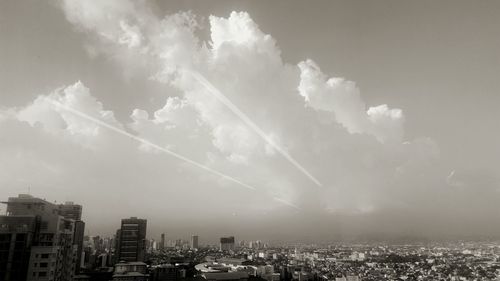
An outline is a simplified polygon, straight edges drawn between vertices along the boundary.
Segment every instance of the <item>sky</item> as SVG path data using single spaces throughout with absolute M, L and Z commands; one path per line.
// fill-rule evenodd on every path
M 156 238 L 163 232 L 173 239 L 198 234 L 206 243 L 228 234 L 240 239 L 326 241 L 356 237 L 500 237 L 500 172 L 499 81 L 500 65 L 500 3 L 496 1 L 259 1 L 25 1 L 0 1 L 0 197 L 5 200 L 22 192 L 57 202 L 73 201 L 82 205 L 88 234 L 111 235 L 119 226 L 120 218 L 135 216 L 148 219 L 148 236 Z

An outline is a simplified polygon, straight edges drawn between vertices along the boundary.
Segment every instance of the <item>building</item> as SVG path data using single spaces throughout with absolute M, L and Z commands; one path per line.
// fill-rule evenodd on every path
M 132 217 L 128 219 L 122 219 L 120 231 L 116 234 L 120 236 L 117 239 L 117 261 L 132 262 L 140 262 L 144 261 L 145 257 L 146 249 L 146 234 L 147 220 L 143 219 L 139 219 L 136 217 Z
M 166 234 L 164 233 L 161 234 L 161 239 L 160 243 L 159 248 L 161 251 L 165 250 L 165 242 Z
M 60 281 L 72 279 L 75 271 L 77 247 L 74 243 L 75 227 L 75 220 L 61 215 L 58 205 L 22 193 L 18 197 L 10 197 L 7 202 L 2 202 L 7 205 L 7 211 L 5 216 L 0 216 L 0 280 L 14 280 L 18 281 L 29 280 L 51 280 Z
M 40 226 L 40 217 L 28 216 L 0 216 L 0 280 L 27 280 L 27 273 L 29 265 L 31 247 L 34 241 L 39 234 Z
M 83 262 L 84 253 L 83 252 L 83 243 L 85 227 L 85 223 L 83 221 L 79 220 L 75 222 L 75 228 L 73 241 L 76 246 L 77 246 L 77 255 L 76 260 L 75 273 L 78 274 L 82 266 Z
M 223 251 L 234 251 L 235 247 L 235 240 L 233 236 L 229 236 L 231 237 L 224 237 L 220 238 L 220 250 Z
M 69 201 L 58 205 L 59 213 L 66 218 L 75 220 L 76 221 L 81 220 L 82 212 L 82 206 Z
M 198 246 L 199 238 L 197 235 L 192 235 L 191 237 L 191 241 L 190 248 L 193 249 L 198 249 L 199 245 Z
M 77 245 L 77 257 L 75 269 L 75 274 L 79 273 L 82 266 L 83 248 L 83 242 L 85 227 L 85 223 L 81 220 L 82 214 L 82 206 L 71 202 L 66 202 L 58 205 L 60 215 L 64 216 L 66 218 L 75 220 L 75 228 L 73 240 L 75 245 Z
M 97 260 L 96 264 L 99 268 L 103 268 L 111 266 L 111 259 L 110 254 L 104 253 L 102 253 L 98 255 L 96 260 Z
M 99 268 L 95 270 L 91 271 L 85 272 L 85 274 L 77 275 L 73 278 L 73 281 L 107 281 L 112 280 L 113 273 L 114 269 L 113 267 L 102 267 L 104 268 Z
M 244 281 L 248 280 L 249 276 L 248 272 L 241 270 L 237 267 L 227 266 L 222 264 L 214 263 L 203 263 L 195 266 L 195 270 L 199 273 L 200 276 L 206 280 L 214 281 L 221 280 L 227 280 Z
M 153 266 L 151 270 L 150 277 L 150 281 L 173 281 L 181 279 L 186 278 L 186 270 L 177 266 L 170 264 L 160 264 L 162 265 Z
M 280 274 L 274 272 L 274 269 L 272 265 L 259 265 L 261 266 L 257 266 L 256 273 L 256 275 L 268 281 L 279 281 L 280 279 Z
M 113 281 L 149 281 L 149 276 L 147 272 L 147 265 L 142 262 L 128 262 L 126 263 L 119 263 L 115 265 L 113 276 Z

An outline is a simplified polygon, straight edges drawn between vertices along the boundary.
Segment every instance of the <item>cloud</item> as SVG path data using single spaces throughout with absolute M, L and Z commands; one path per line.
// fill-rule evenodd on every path
M 132 52 L 148 61 L 154 62 L 151 77 L 180 92 L 182 97 L 167 97 L 164 107 L 151 114 L 141 109 L 135 109 L 130 117 L 134 120 L 128 126 L 142 137 L 155 140 L 167 147 L 184 152 L 199 160 L 205 159 L 209 164 L 224 170 L 229 170 L 245 179 L 263 182 L 267 191 L 279 198 L 301 198 L 298 194 L 291 196 L 285 193 L 303 194 L 303 186 L 310 186 L 300 175 L 290 173 L 293 169 L 292 165 L 275 164 L 280 161 L 273 144 L 277 144 L 283 155 L 293 155 L 292 162 L 305 171 L 306 175 L 317 174 L 331 186 L 342 185 L 351 186 L 349 193 L 362 193 L 367 185 L 381 185 L 378 173 L 391 173 L 397 166 L 383 167 L 383 172 L 377 169 L 368 173 L 366 181 L 355 177 L 342 176 L 343 180 L 336 179 L 332 181 L 331 175 L 323 171 L 323 157 L 340 155 L 343 146 L 350 142 L 348 134 L 359 133 L 373 136 L 381 143 L 392 143 L 397 147 L 402 144 L 404 119 L 401 109 L 390 109 L 385 105 L 367 108 L 354 83 L 340 78 L 327 78 L 313 61 L 307 60 L 295 66 L 282 61 L 281 52 L 272 36 L 261 31 L 247 12 L 232 12 L 228 18 L 209 16 L 210 40 L 204 43 L 194 34 L 199 25 L 194 14 L 182 12 L 161 18 L 152 13 L 147 5 L 142 5 L 137 13 L 130 13 L 129 4 L 115 11 L 110 10 L 111 15 L 103 18 L 99 12 L 92 16 L 93 10 L 65 9 L 67 16 L 73 24 L 94 34 L 100 39 L 96 44 L 104 52 L 110 48 L 120 51 Z M 386 155 L 373 156 L 369 149 L 377 150 L 381 144 L 366 139 L 360 142 L 370 144 L 351 157 L 364 153 L 373 161 L 383 160 Z M 334 124 L 324 124 L 322 111 L 333 115 L 335 121 L 347 130 L 347 135 Z M 353 175 L 361 171 L 355 166 L 343 165 L 334 174 L 339 175 L 351 168 Z M 229 101 L 229 107 L 209 91 L 212 86 Z M 209 88 L 190 74 L 198 73 L 211 84 Z M 289 182 L 287 190 L 267 182 L 285 181 Z M 343 140 L 336 143 L 327 144 L 329 140 L 341 136 Z M 129 61 L 129 56 L 113 57 L 119 61 Z M 242 167 L 253 170 L 252 174 L 240 172 Z M 331 196 L 337 196 L 327 191 L 326 201 Z M 376 177 L 377 181 L 370 183 L 370 177 Z M 141 69 L 143 63 L 137 63 L 136 68 Z M 312 113 L 305 105 L 317 111 Z M 243 121 L 248 117 L 250 124 Z
M 213 55 L 218 60 L 226 60 L 232 55 L 237 55 L 241 59 L 247 60 L 251 58 L 244 56 L 246 52 L 254 53 L 270 58 L 270 62 L 279 64 L 281 62 L 279 49 L 276 48 L 276 43 L 272 36 L 263 33 L 255 22 L 251 18 L 249 14 L 245 12 L 235 12 L 233 11 L 227 19 L 210 15 L 211 44 Z M 235 52 L 235 48 L 239 49 Z
M 199 41 L 193 32 L 199 27 L 195 15 L 190 12 L 181 12 L 159 18 L 145 1 L 120 1 L 114 0 L 89 3 L 73 0 L 63 0 L 61 6 L 68 20 L 79 30 L 88 33 L 91 41 L 86 47 L 92 56 L 101 55 L 113 59 L 124 67 L 123 71 L 129 75 L 133 74 L 150 76 L 148 77 L 163 81 L 168 81 L 174 78 L 177 70 L 181 67 L 189 67 L 192 61 L 196 61 L 200 47 Z M 100 46 L 94 46 L 95 41 Z
M 412 139 L 404 136 L 404 116 L 401 109 L 390 108 L 387 104 L 368 106 L 354 82 L 324 74 L 316 63 L 306 59 L 297 65 L 283 61 L 276 39 L 261 30 L 247 12 L 234 12 L 226 17 L 209 16 L 208 26 L 190 11 L 163 16 L 144 1 L 109 1 L 87 2 L 66 0 L 61 4 L 68 21 L 86 38 L 87 48 L 96 53 L 91 59 L 109 58 L 117 64 L 117 71 L 138 73 L 140 79 L 161 84 L 165 91 L 162 102 L 153 101 L 146 107 L 128 104 L 129 116 L 119 118 L 108 109 L 120 106 L 111 102 L 121 99 L 120 93 L 109 92 L 106 105 L 97 100 L 83 84 L 79 83 L 44 94 L 26 106 L 0 111 L 1 151 L 6 158 L 0 159 L 0 184 L 19 187 L 29 182 L 47 186 L 47 196 L 73 193 L 83 200 L 95 220 L 99 220 L 104 203 L 96 203 L 95 195 L 114 199 L 118 193 L 125 205 L 111 209 L 116 217 L 133 210 L 160 220 L 159 215 L 171 218 L 181 211 L 188 219 L 213 222 L 213 218 L 227 218 L 226 214 L 236 212 L 240 221 L 257 221 L 274 230 L 278 224 L 293 233 L 315 227 L 322 229 L 326 237 L 333 230 L 323 222 L 332 220 L 355 229 L 365 224 L 377 229 L 394 228 L 392 222 L 401 223 L 400 212 L 418 220 L 426 212 L 444 210 L 447 218 L 453 218 L 453 207 L 466 203 L 472 189 L 461 194 L 451 193 L 445 181 L 450 169 L 441 163 L 439 147 L 431 138 L 424 137 Z M 155 144 L 255 187 L 257 191 L 231 188 L 231 183 L 165 156 L 158 149 L 104 129 L 96 124 L 45 103 L 47 97 Z M 241 112 L 239 116 L 192 75 L 198 72 Z M 284 157 L 277 148 L 281 148 L 324 185 L 320 189 Z M 296 226 L 293 216 L 297 207 L 303 224 Z M 245 116 L 263 132 L 251 127 L 241 116 Z M 474 205 L 475 213 L 485 211 L 484 206 Z M 204 206 L 203 214 L 191 206 Z
M 104 110 L 102 103 L 96 100 L 90 93 L 89 89 L 84 86 L 82 82 L 78 82 L 65 88 L 58 89 L 47 95 L 41 95 L 34 100 L 32 104 L 18 110 L 16 116 L 18 120 L 26 122 L 33 126 L 39 125 L 46 131 L 90 147 L 101 140 L 103 135 L 102 128 L 94 123 L 83 119 L 53 105 L 49 99 L 54 100 L 66 106 L 70 107 L 108 123 L 121 127 L 121 124 L 116 120 L 112 111 Z
M 380 142 L 393 141 L 401 142 L 403 136 L 403 127 L 404 117 L 401 109 L 390 109 L 384 104 L 366 109 L 366 103 L 361 99 L 360 92 L 354 82 L 336 77 L 328 78 L 312 60 L 307 60 L 299 63 L 301 74 L 300 84 L 298 88 L 301 96 L 303 96 L 305 101 L 308 106 L 317 110 L 330 112 L 334 114 L 336 121 L 341 124 L 351 133 L 364 133 L 375 136 Z
M 0 122 L 10 119 L 15 118 L 16 112 L 13 108 L 8 108 L 4 109 L 0 108 Z
M 164 146 L 199 159 L 201 155 L 210 150 L 209 142 L 202 140 L 208 140 L 210 136 L 205 125 L 201 121 L 195 108 L 185 100 L 178 97 L 168 97 L 164 106 L 153 113 L 151 119 L 147 111 L 135 108 L 130 116 L 133 121 L 127 126 L 146 139 L 150 139 Z M 141 149 L 151 151 L 150 147 L 141 145 Z
M 69 22 L 73 23 L 75 26 L 84 31 L 98 31 L 98 36 L 130 46 L 130 43 L 135 43 L 142 37 L 137 27 L 138 24 L 147 24 L 143 20 L 153 19 L 151 10 L 141 1 L 136 2 L 130 1 L 125 2 L 113 0 L 94 3 L 75 1 L 62 1 L 62 7 Z
M 10 187 L 2 191 L 3 196 L 11 196 L 11 188 L 18 188 L 22 186 L 33 186 L 44 196 L 55 198 L 74 196 L 80 200 L 87 200 L 89 194 L 98 194 L 112 197 L 121 192 L 129 196 L 143 196 L 142 192 L 158 194 L 172 198 L 192 198 L 194 193 L 204 194 L 196 202 L 210 206 L 211 202 L 203 202 L 214 190 L 204 186 L 234 187 L 235 183 L 253 190 L 254 187 L 215 169 L 163 146 L 156 145 L 156 140 L 151 141 L 134 135 L 126 131 L 126 127 L 116 120 L 112 111 L 105 110 L 103 106 L 80 81 L 74 84 L 37 97 L 33 102 L 23 107 L 2 110 L 2 116 L 10 116 L 0 123 L 1 141 L 0 153 L 3 157 L 0 161 L 0 185 Z M 173 98 L 168 100 L 164 108 L 158 110 L 155 120 L 148 120 L 148 115 L 143 111 L 135 110 L 132 117 L 137 122 L 150 122 L 162 128 L 179 130 L 188 126 L 191 134 L 193 127 L 174 115 L 191 110 L 181 100 Z M 172 195 L 173 189 L 157 190 L 159 186 L 180 185 L 189 182 L 192 174 L 197 175 L 190 187 L 180 189 Z M 137 142 L 170 155 L 145 153 L 137 149 Z M 86 212 L 96 215 L 91 209 Z M 89 206 L 96 202 L 95 197 Z M 117 186 L 117 180 L 123 182 Z M 202 174 L 198 168 L 205 170 Z M 275 201 L 270 197 L 269 202 Z M 179 182 L 183 178 L 187 181 Z
M 191 86 L 197 82 L 185 76 L 184 69 L 193 69 L 205 72 L 219 69 L 231 59 L 232 63 L 239 62 L 240 71 L 248 68 L 249 62 L 259 68 L 254 70 L 254 75 L 265 69 L 270 62 L 274 62 L 276 70 L 281 60 L 274 41 L 271 36 L 262 33 L 247 13 L 233 13 L 226 19 L 210 16 L 212 42 L 210 50 L 200 43 L 194 32 L 198 25 L 194 15 L 188 12 L 169 15 L 161 19 L 152 14 L 147 6 L 139 8 L 137 13 L 132 13 L 133 7 L 130 3 L 115 10 L 113 2 L 105 4 L 98 8 L 94 7 L 87 9 L 87 4 L 71 1 L 65 1 L 63 7 L 68 19 L 78 27 L 95 33 L 102 43 L 102 49 L 105 53 L 110 44 L 116 44 L 117 51 L 123 51 L 123 47 L 150 61 L 157 61 L 158 69 L 151 77 L 184 91 L 186 101 L 198 111 L 201 121 L 211 127 L 214 145 L 230 159 L 240 163 L 246 163 L 249 156 L 258 150 L 262 151 L 273 152 L 269 147 L 264 147 L 256 135 L 234 118 L 233 114 L 215 99 L 207 95 L 207 89 L 203 85 Z M 130 56 L 115 57 L 125 63 L 129 60 Z M 216 80 L 225 79 L 226 73 L 218 73 Z M 279 137 L 275 134 L 268 134 L 279 144 Z M 250 61 L 259 56 L 260 64 Z M 134 128 L 140 130 L 136 124 Z

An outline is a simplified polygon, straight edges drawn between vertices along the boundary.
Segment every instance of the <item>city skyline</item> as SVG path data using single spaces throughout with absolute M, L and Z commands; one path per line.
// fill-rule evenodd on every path
M 25 193 L 59 203 L 70 201 L 82 205 L 86 234 L 113 236 L 123 218 L 135 217 L 147 219 L 148 236 L 159 241 L 161 234 L 186 240 L 199 235 L 201 243 L 216 243 L 222 237 L 272 241 L 328 241 L 362 237 L 411 237 L 433 239 L 452 237 L 500 237 L 500 166 L 498 162 L 500 155 L 499 105 L 500 41 L 498 34 L 500 3 L 493 1 L 472 2 L 466 1 L 314 1 L 312 5 L 299 1 L 119 1 L 85 2 L 65 0 L 57 1 L 4 1 L 0 3 L 0 186 L 0 200 Z

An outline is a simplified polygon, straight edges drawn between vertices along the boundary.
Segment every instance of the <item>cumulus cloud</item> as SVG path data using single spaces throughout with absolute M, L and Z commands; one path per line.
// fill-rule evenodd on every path
M 404 162 L 371 171 L 365 180 L 344 175 L 342 181 L 331 179 L 329 173 L 324 173 L 321 155 L 326 157 L 340 154 L 344 142 L 350 143 L 348 135 L 356 133 L 375 137 L 378 142 L 373 143 L 368 139 L 360 142 L 369 144 L 362 152 L 369 161 L 382 161 L 394 155 L 373 155 L 370 149 L 378 150 L 381 143 L 393 143 L 392 147 L 400 147 L 403 136 L 403 115 L 401 109 L 390 109 L 386 104 L 367 108 L 355 83 L 341 78 L 328 78 L 313 61 L 307 59 L 295 66 L 282 61 L 281 52 L 272 36 L 261 31 L 247 12 L 232 12 L 228 18 L 209 16 L 210 40 L 204 43 L 194 34 L 199 25 L 195 15 L 187 11 L 158 18 L 145 3 L 126 4 L 115 11 L 109 3 L 95 11 L 76 1 L 66 0 L 63 8 L 69 20 L 78 27 L 94 34 L 98 39 L 95 45 L 103 51 L 112 50 L 131 52 L 154 65 L 151 77 L 182 93 L 182 97 L 167 97 L 164 107 L 151 114 L 141 109 L 133 110 L 131 117 L 133 121 L 128 126 L 144 138 L 156 140 L 162 145 L 185 152 L 212 165 L 234 172 L 253 182 L 257 174 L 263 182 L 289 182 L 286 190 L 273 184 L 263 184 L 271 194 L 281 193 L 284 198 L 300 198 L 301 189 L 304 184 L 311 185 L 299 174 L 290 175 L 294 165 L 274 164 L 280 160 L 276 152 L 276 147 L 283 150 L 283 155 L 293 155 L 299 168 L 307 169 L 320 176 L 330 187 L 340 185 L 350 186 L 350 193 L 361 193 L 369 186 L 380 186 L 378 174 L 389 174 Z M 346 129 L 347 135 L 334 124 L 324 125 L 322 112 L 333 115 L 335 121 Z M 336 173 L 350 169 L 352 174 L 358 173 L 357 167 L 344 164 Z M 228 100 L 229 106 L 209 90 L 212 86 Z M 198 73 L 210 83 L 210 88 L 200 82 L 192 73 Z M 238 171 L 237 166 L 252 168 L 252 176 Z M 344 140 L 336 144 L 328 143 L 329 139 L 340 137 Z M 119 61 L 127 61 L 131 56 L 113 57 Z M 359 198 L 360 202 L 366 202 L 367 198 Z M 136 68 L 140 68 L 142 64 L 137 62 Z M 314 114 L 308 108 L 318 112 Z
M 184 70 L 192 70 L 206 73 L 215 71 L 217 75 L 209 75 L 210 80 L 219 88 L 223 84 L 230 87 L 222 87 L 223 93 L 232 95 L 226 91 L 240 91 L 242 85 L 231 83 L 227 84 L 236 74 L 242 76 L 241 80 L 246 82 L 250 79 L 260 79 L 262 72 L 269 69 L 280 70 L 281 62 L 278 49 L 272 37 L 261 32 L 247 13 L 232 13 L 228 19 L 210 16 L 211 30 L 211 49 L 200 43 L 194 32 L 198 25 L 195 16 L 188 12 L 183 12 L 159 18 L 152 14 L 147 5 L 141 5 L 137 13 L 132 13 L 134 5 L 130 3 L 115 10 L 113 2 L 109 2 L 98 8 L 94 5 L 90 8 L 76 1 L 65 1 L 63 7 L 68 19 L 78 27 L 96 34 L 102 44 L 102 51 L 106 51 L 109 44 L 116 44 L 118 51 L 123 51 L 123 47 L 136 53 L 143 59 L 155 62 L 157 71 L 151 75 L 156 80 L 172 85 L 184 92 L 185 100 L 197 110 L 201 121 L 211 127 L 214 145 L 230 159 L 240 163 L 246 163 L 248 157 L 257 151 L 274 152 L 265 144 L 263 145 L 258 136 L 234 118 L 234 114 L 230 112 L 212 96 L 208 95 L 206 87 L 193 80 Z M 225 66 L 230 62 L 237 65 L 238 72 Z M 278 144 L 279 136 L 269 133 Z M 126 61 L 130 56 L 116 57 Z M 275 66 L 269 68 L 270 63 Z
M 84 113 L 108 123 L 117 126 L 121 126 L 115 118 L 113 112 L 108 110 L 104 110 L 102 103 L 98 101 L 90 93 L 89 89 L 79 81 L 72 85 L 64 88 L 58 89 L 47 95 L 41 95 L 34 100 L 32 104 L 18 110 L 16 116 L 18 120 L 26 122 L 33 126 L 42 126 L 46 131 L 85 145 L 91 146 L 102 139 L 103 129 L 98 125 L 93 122 L 83 119 L 65 110 L 54 105 L 53 101 L 57 102 L 63 105 Z
M 298 88 L 301 96 L 303 96 L 307 106 L 319 110 L 333 113 L 337 122 L 341 124 L 351 133 L 364 133 L 375 136 L 380 142 L 393 141 L 401 141 L 403 136 L 403 127 L 404 117 L 401 109 L 390 109 L 384 104 L 366 109 L 366 105 L 360 96 L 360 92 L 353 81 L 349 81 L 342 78 L 335 77 L 329 78 L 321 71 L 317 64 L 310 60 L 307 60 L 299 63 L 301 81 Z
M 268 58 L 270 64 L 280 64 L 281 62 L 279 49 L 276 46 L 275 40 L 268 34 L 263 33 L 255 22 L 251 18 L 247 12 L 232 12 L 228 18 L 223 18 L 214 16 L 210 16 L 211 43 L 213 55 L 217 60 L 227 60 L 234 56 L 238 56 L 239 60 L 250 62 L 250 59 L 256 55 L 264 56 Z M 250 52 L 250 57 L 244 56 Z M 255 65 L 258 67 L 262 67 L 262 65 Z
M 21 142 L 23 149 L 17 146 L 19 139 L 13 139 L 9 145 L 20 151 L 30 146 L 33 155 L 24 156 L 31 163 L 28 167 L 43 167 L 47 173 L 59 175 L 62 183 L 69 183 L 73 177 L 88 185 L 110 188 L 110 195 L 114 192 L 147 200 L 158 213 L 165 214 L 163 199 L 168 195 L 179 209 L 193 204 L 208 206 L 206 215 L 223 215 L 228 210 L 248 214 L 247 219 L 273 211 L 299 208 L 306 218 L 337 214 L 357 215 L 378 214 L 403 209 L 418 213 L 416 206 L 426 203 L 429 209 L 437 210 L 439 205 L 452 206 L 447 201 L 446 176 L 450 170 L 439 165 L 439 148 L 431 138 L 404 139 L 404 116 L 401 109 L 391 108 L 387 104 L 368 106 L 354 82 L 325 74 L 315 62 L 306 59 L 297 65 L 284 62 L 275 38 L 261 30 L 247 12 L 233 12 L 227 17 L 210 16 L 206 28 L 192 12 L 181 12 L 164 16 L 153 12 L 148 3 L 143 1 L 82 1 L 64 0 L 61 5 L 69 22 L 86 36 L 88 47 L 98 54 L 117 62 L 120 70 L 131 69 L 165 88 L 164 102 L 152 104 L 148 110 L 133 105 L 128 119 L 120 120 L 104 105 L 80 82 L 40 96 L 27 106 L 0 111 L 1 130 L 35 133 L 40 142 L 41 152 L 27 140 Z M 47 103 L 47 97 L 96 118 L 229 175 L 258 188 L 252 192 L 229 189 L 232 184 L 169 158 L 149 146 L 128 140 L 88 121 Z M 236 114 L 193 75 L 199 74 L 228 100 L 242 115 Z M 323 188 L 318 187 L 282 155 L 289 154 L 323 184 Z M 76 163 L 69 158 L 87 157 L 88 148 L 95 152 L 87 167 Z M 440 194 L 433 204 L 427 202 L 431 193 Z M 201 32 L 208 32 L 208 40 L 204 41 L 197 35 Z M 192 216 L 201 216 L 186 207 L 184 211 Z M 64 156 L 57 153 L 58 147 L 65 148 Z M 39 175 L 38 182 L 51 182 Z M 106 93 L 120 99 L 119 93 Z M 12 152 L 8 159 L 18 159 Z M 248 117 L 251 122 L 246 122 L 242 116 Z
M 4 121 L 8 119 L 14 118 L 16 114 L 16 111 L 12 108 L 8 108 L 4 109 L 0 108 L 0 122 Z
M 200 119 L 197 112 L 193 106 L 187 103 L 187 101 L 178 97 L 168 97 L 164 106 L 156 111 L 151 118 L 146 110 L 138 109 L 134 109 L 130 116 L 133 121 L 127 126 L 146 139 L 153 140 L 161 145 L 178 151 L 193 157 L 198 157 L 203 154 L 202 150 L 209 151 L 209 147 L 202 140 L 210 139 L 206 128 Z M 141 149 L 148 151 L 154 151 L 149 146 L 141 145 Z

